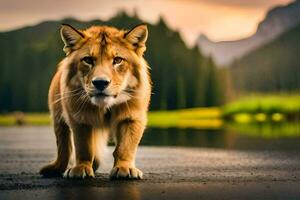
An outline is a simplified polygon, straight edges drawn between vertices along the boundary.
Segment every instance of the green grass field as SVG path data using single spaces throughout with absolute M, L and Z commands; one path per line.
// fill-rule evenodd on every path
M 277 122 L 294 120 L 292 121 L 299 121 L 300 111 L 300 95 L 297 94 L 293 95 L 282 94 L 280 95 L 255 95 L 243 97 L 220 108 L 215 107 L 209 108 L 198 108 L 168 111 L 153 111 L 148 114 L 149 118 L 148 125 L 150 127 L 168 128 L 172 127 L 183 128 L 196 128 L 215 129 L 223 127 L 223 120 L 243 124 L 248 123 Z M 24 114 L 21 114 L 21 117 L 24 121 L 26 125 L 50 125 L 51 121 L 48 113 L 28 113 Z M 17 120 L 20 116 L 20 113 L 16 114 L 6 114 L 0 115 L 0 126 L 11 126 L 17 124 Z
M 299 120 L 300 112 L 300 94 L 277 94 L 275 95 L 256 95 L 246 96 L 225 105 L 222 110 L 223 116 L 228 119 L 228 118 L 232 119 L 237 122 L 266 121 L 271 121 L 294 120 Z
M 27 113 L 23 115 L 24 119 L 25 125 L 50 125 L 51 122 L 50 117 L 48 113 Z M 0 115 L 0 126 L 12 126 L 17 125 L 17 119 L 18 117 L 14 114 L 2 114 L 4 115 Z
M 148 119 L 148 127 L 156 127 L 165 128 L 170 127 L 191 128 L 195 128 L 199 127 L 204 128 L 218 128 L 222 125 L 222 121 L 220 118 L 221 114 L 220 109 L 216 108 L 197 108 L 193 109 L 189 109 L 173 111 L 165 111 L 149 112 Z M 26 113 L 22 118 L 24 119 L 25 125 L 50 125 L 51 121 L 48 113 Z M 17 124 L 17 115 L 11 114 L 7 114 L 5 115 L 0 115 L 0 126 L 12 126 Z
M 163 111 L 149 112 L 148 119 L 149 117 L 148 126 L 150 127 L 171 128 L 169 127 L 186 128 L 201 128 L 212 129 L 221 128 L 223 123 L 221 116 L 221 109 L 214 107 L 212 108 L 200 108 L 188 109 L 172 111 Z
M 243 97 L 224 106 L 224 115 L 231 115 L 237 113 L 264 113 L 268 114 L 275 113 L 291 113 L 300 112 L 300 95 L 297 94 L 293 95 L 289 94 L 285 94 L 277 95 L 279 94 L 275 95 L 255 95 L 247 96 Z

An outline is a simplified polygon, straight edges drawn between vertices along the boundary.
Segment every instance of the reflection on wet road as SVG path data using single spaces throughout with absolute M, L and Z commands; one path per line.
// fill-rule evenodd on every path
M 108 153 L 101 168 L 97 171 L 95 179 L 83 180 L 68 180 L 60 178 L 48 179 L 43 178 L 37 173 L 40 167 L 55 157 L 55 139 L 51 127 L 11 127 L 0 129 L 0 199 L 120 199 L 220 199 L 220 193 L 215 191 L 222 191 L 222 199 L 250 199 L 296 199 L 300 194 L 300 165 L 299 140 L 287 138 L 285 140 L 254 138 L 252 142 L 250 136 L 218 131 L 202 131 L 190 130 L 180 131 L 175 129 L 163 130 L 164 131 L 152 129 L 147 131 L 142 143 L 150 146 L 139 146 L 136 165 L 144 172 L 145 179 L 141 181 L 109 181 L 108 175 L 113 163 L 112 156 L 113 147 L 108 148 Z

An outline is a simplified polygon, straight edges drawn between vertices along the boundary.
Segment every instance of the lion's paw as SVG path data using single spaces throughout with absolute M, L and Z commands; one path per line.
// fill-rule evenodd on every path
M 134 167 L 116 166 L 111 170 L 110 175 L 110 179 L 113 180 L 123 179 L 128 180 L 135 180 L 142 179 L 143 177 L 143 172 L 138 169 Z
M 90 178 L 94 178 L 94 172 L 92 167 L 85 164 L 80 164 L 68 169 L 64 174 L 64 178 L 77 178 L 81 179 Z
M 57 164 L 53 163 L 47 165 L 42 168 L 41 169 L 39 172 L 43 177 L 48 177 L 46 178 L 53 177 L 62 177 L 62 175 L 64 171 L 64 169 L 61 169 Z

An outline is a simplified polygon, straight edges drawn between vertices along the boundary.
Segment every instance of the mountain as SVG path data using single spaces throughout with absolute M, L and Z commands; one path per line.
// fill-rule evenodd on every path
M 4 112 L 18 110 L 30 112 L 38 112 L 47 110 L 47 94 L 50 81 L 56 69 L 57 64 L 64 56 L 63 49 L 63 43 L 60 38 L 59 30 L 62 23 L 67 23 L 72 25 L 77 28 L 84 28 L 94 25 L 110 25 L 122 28 L 130 28 L 143 22 L 136 16 L 131 17 L 122 12 L 107 21 L 95 20 L 85 22 L 72 19 L 66 19 L 59 21 L 51 21 L 43 22 L 34 26 L 22 28 L 12 31 L 0 33 L 0 103 L 0 112 Z M 151 75 L 153 82 L 153 92 L 150 109 L 154 110 L 165 109 L 173 109 L 186 108 L 198 106 L 214 106 L 219 104 L 222 100 L 219 90 L 218 76 L 214 62 L 209 58 L 204 57 L 197 48 L 191 49 L 187 48 L 179 33 L 168 28 L 168 27 L 162 18 L 158 23 L 153 25 L 148 24 L 149 34 L 149 38 L 147 42 L 147 50 L 145 56 L 151 67 Z
M 235 61 L 230 69 L 232 82 L 235 87 L 238 91 L 258 91 L 262 92 L 293 91 L 299 91 L 300 89 L 300 24 L 284 33 L 277 38 L 257 49 L 245 55 L 241 58 Z
M 270 10 L 267 14 L 265 18 L 258 26 L 257 30 L 255 34 L 247 38 L 235 41 L 229 41 L 213 42 L 203 35 L 200 35 L 197 41 L 198 45 L 202 52 L 206 55 L 211 55 L 218 65 L 229 66 L 234 60 L 239 58 L 244 55 L 250 51 L 263 45 L 269 42 L 279 36 L 279 35 L 300 23 L 300 0 L 297 0 L 285 6 L 276 7 Z

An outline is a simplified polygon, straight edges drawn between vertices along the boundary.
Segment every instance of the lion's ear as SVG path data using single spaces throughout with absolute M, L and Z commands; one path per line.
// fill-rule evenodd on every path
M 147 25 L 143 24 L 142 24 L 133 28 L 129 31 L 125 33 L 125 38 L 131 43 L 135 46 L 145 46 L 146 41 L 148 36 L 148 32 Z
M 84 38 L 84 34 L 79 31 L 70 25 L 66 24 L 62 24 L 60 31 L 61 37 L 65 45 L 63 50 L 68 54 L 71 48 L 77 44 L 78 42 Z

